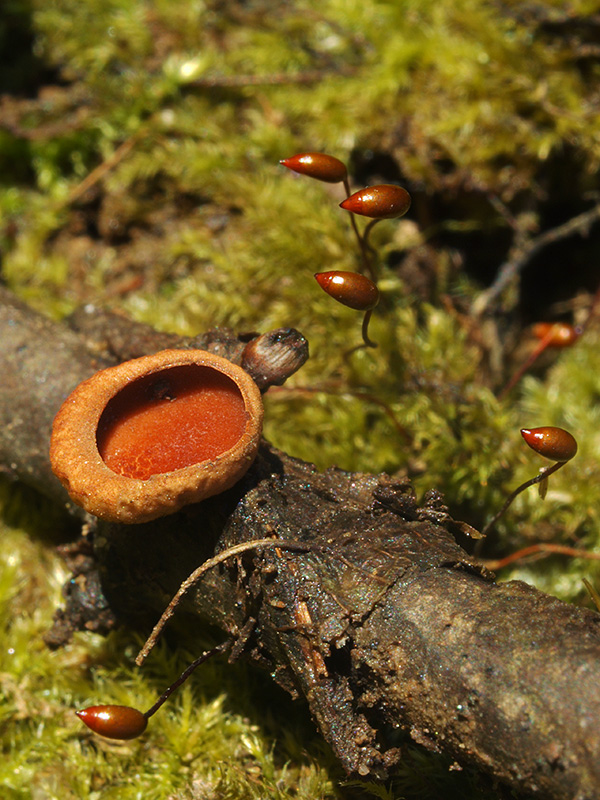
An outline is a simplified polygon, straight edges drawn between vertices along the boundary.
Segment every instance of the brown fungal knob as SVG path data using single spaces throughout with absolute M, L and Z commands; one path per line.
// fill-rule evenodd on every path
M 242 477 L 256 456 L 262 427 L 263 410 L 260 392 L 252 379 L 243 369 L 216 355 L 200 350 L 165 350 L 99 372 L 78 386 L 64 402 L 54 421 L 50 453 L 52 468 L 74 501 L 93 514 L 107 520 L 124 523 L 144 522 L 175 512 L 185 505 L 199 501 L 228 489 Z
M 144 732 L 148 723 L 147 715 L 132 707 L 127 706 L 106 704 L 104 705 L 90 706 L 74 713 L 94 732 L 107 738 L 125 740 L 136 738 Z
M 389 219 L 403 216 L 410 209 L 411 201 L 410 194 L 403 188 L 397 185 L 383 184 L 371 186 L 356 192 L 340 203 L 340 207 L 350 212 L 376 219 Z
M 293 328 L 280 328 L 260 335 L 250 341 L 243 350 L 241 358 L 242 368 L 249 373 L 261 391 L 265 391 L 270 385 L 280 386 L 305 363 L 308 358 L 308 342 L 302 334 Z
M 328 154 L 315 152 L 313 153 L 301 153 L 281 160 L 280 163 L 293 171 L 325 182 L 334 183 L 345 181 L 347 177 L 347 168 L 343 162 Z
M 577 452 L 578 446 L 575 437 L 570 433 L 562 428 L 551 426 L 544 426 L 531 429 L 521 429 L 521 434 L 528 445 L 538 454 L 551 460 L 558 462 L 565 462 L 574 457 Z

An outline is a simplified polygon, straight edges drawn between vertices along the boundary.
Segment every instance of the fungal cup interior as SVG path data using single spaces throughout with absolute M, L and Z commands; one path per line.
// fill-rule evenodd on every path
M 234 447 L 245 432 L 248 416 L 241 390 L 230 377 L 208 366 L 189 364 L 164 369 L 135 380 L 122 389 L 109 401 L 100 418 L 96 436 L 98 451 L 105 464 L 116 474 L 145 481 L 154 475 L 180 469 L 212 459 Z

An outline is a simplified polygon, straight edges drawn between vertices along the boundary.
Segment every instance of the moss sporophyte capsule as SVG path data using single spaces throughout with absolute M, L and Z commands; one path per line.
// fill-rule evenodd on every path
M 289 169 L 300 174 L 319 180 L 330 183 L 344 182 L 347 178 L 347 169 L 344 163 L 338 159 L 325 153 L 312 152 L 298 154 L 281 160 L 280 163 Z
M 340 203 L 340 207 L 352 213 L 376 219 L 390 219 L 400 217 L 407 213 L 411 204 L 411 198 L 408 192 L 400 186 L 389 184 L 382 184 L 368 187 L 354 193 Z
M 314 277 L 324 291 L 337 301 L 346 306 L 356 310 L 366 311 L 375 307 L 379 301 L 379 291 L 375 283 L 368 278 L 358 273 L 343 271 L 327 271 L 329 272 L 316 273 Z
M 521 434 L 526 442 L 535 452 L 544 457 L 557 462 L 566 462 L 576 455 L 578 447 L 576 439 L 567 431 L 561 428 L 552 426 L 545 426 L 529 429 L 521 429 Z
M 148 720 L 146 715 L 134 708 L 127 706 L 106 704 L 91 706 L 76 712 L 77 716 L 94 732 L 107 738 L 123 740 L 133 739 L 141 735 L 146 729 Z
M 575 437 L 567 431 L 561 428 L 553 426 L 543 426 L 529 429 L 521 429 L 520 433 L 528 446 L 538 454 L 555 462 L 551 465 L 543 468 L 538 475 L 523 483 L 511 492 L 500 509 L 484 527 L 480 533 L 486 535 L 495 523 L 508 508 L 516 497 L 523 491 L 533 485 L 538 485 L 540 497 L 544 499 L 548 484 L 548 478 L 562 467 L 576 455 L 578 447 Z

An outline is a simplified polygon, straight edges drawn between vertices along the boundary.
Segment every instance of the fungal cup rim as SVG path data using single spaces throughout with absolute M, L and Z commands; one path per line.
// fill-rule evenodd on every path
M 228 489 L 244 475 L 256 456 L 262 430 L 263 408 L 260 392 L 250 375 L 241 368 L 226 359 L 205 350 L 165 350 L 102 370 L 77 386 L 64 402 L 55 418 L 52 431 L 50 454 L 52 469 L 75 502 L 94 515 L 110 521 L 130 523 L 143 522 L 175 512 L 185 505 L 199 501 Z M 244 432 L 233 446 L 212 458 L 142 479 L 120 475 L 108 467 L 100 455 L 97 438 L 100 420 L 109 402 L 135 380 L 173 368 L 187 365 L 197 365 L 211 368 L 231 379 L 243 399 L 246 416 Z

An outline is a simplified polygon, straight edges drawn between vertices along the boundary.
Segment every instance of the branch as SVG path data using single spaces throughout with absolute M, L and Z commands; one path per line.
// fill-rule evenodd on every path
M 529 264 L 531 260 L 540 250 L 549 245 L 575 234 L 585 235 L 591 227 L 600 217 L 600 204 L 562 224 L 545 232 L 534 238 L 520 242 L 511 250 L 508 260 L 499 268 L 498 273 L 492 285 L 477 298 L 473 305 L 474 315 L 481 315 L 493 304 L 508 285 Z
M 410 485 L 381 475 L 351 474 L 332 468 L 324 473 L 263 443 L 258 458 L 245 477 L 229 491 L 173 516 L 142 525 L 99 524 L 94 553 L 106 600 L 119 617 L 144 621 L 145 634 L 192 569 L 229 548 L 272 537 L 302 547 L 240 547 L 238 559 L 218 563 L 185 593 L 181 610 L 220 628 L 251 661 L 269 670 L 279 684 L 307 701 L 318 726 L 349 774 L 387 776 L 401 758 L 394 731 L 403 730 L 425 747 L 447 753 L 462 764 L 472 764 L 518 791 L 549 800 L 597 798 L 600 775 L 600 614 L 563 603 L 519 582 L 496 584 L 489 573 L 456 544 L 452 532 L 457 525 L 434 502 L 419 509 Z M 65 504 L 63 491 L 50 473 L 46 458 L 49 424 L 61 400 L 75 383 L 115 353 L 115 318 L 94 337 L 37 318 L 7 293 L 0 290 L 0 370 L 12 389 L 0 392 L 0 460 L 5 470 Z M 238 353 L 241 340 L 222 332 L 205 336 L 205 344 Z M 132 340 L 150 346 L 155 333 L 133 325 Z M 158 348 L 166 335 L 156 334 Z

